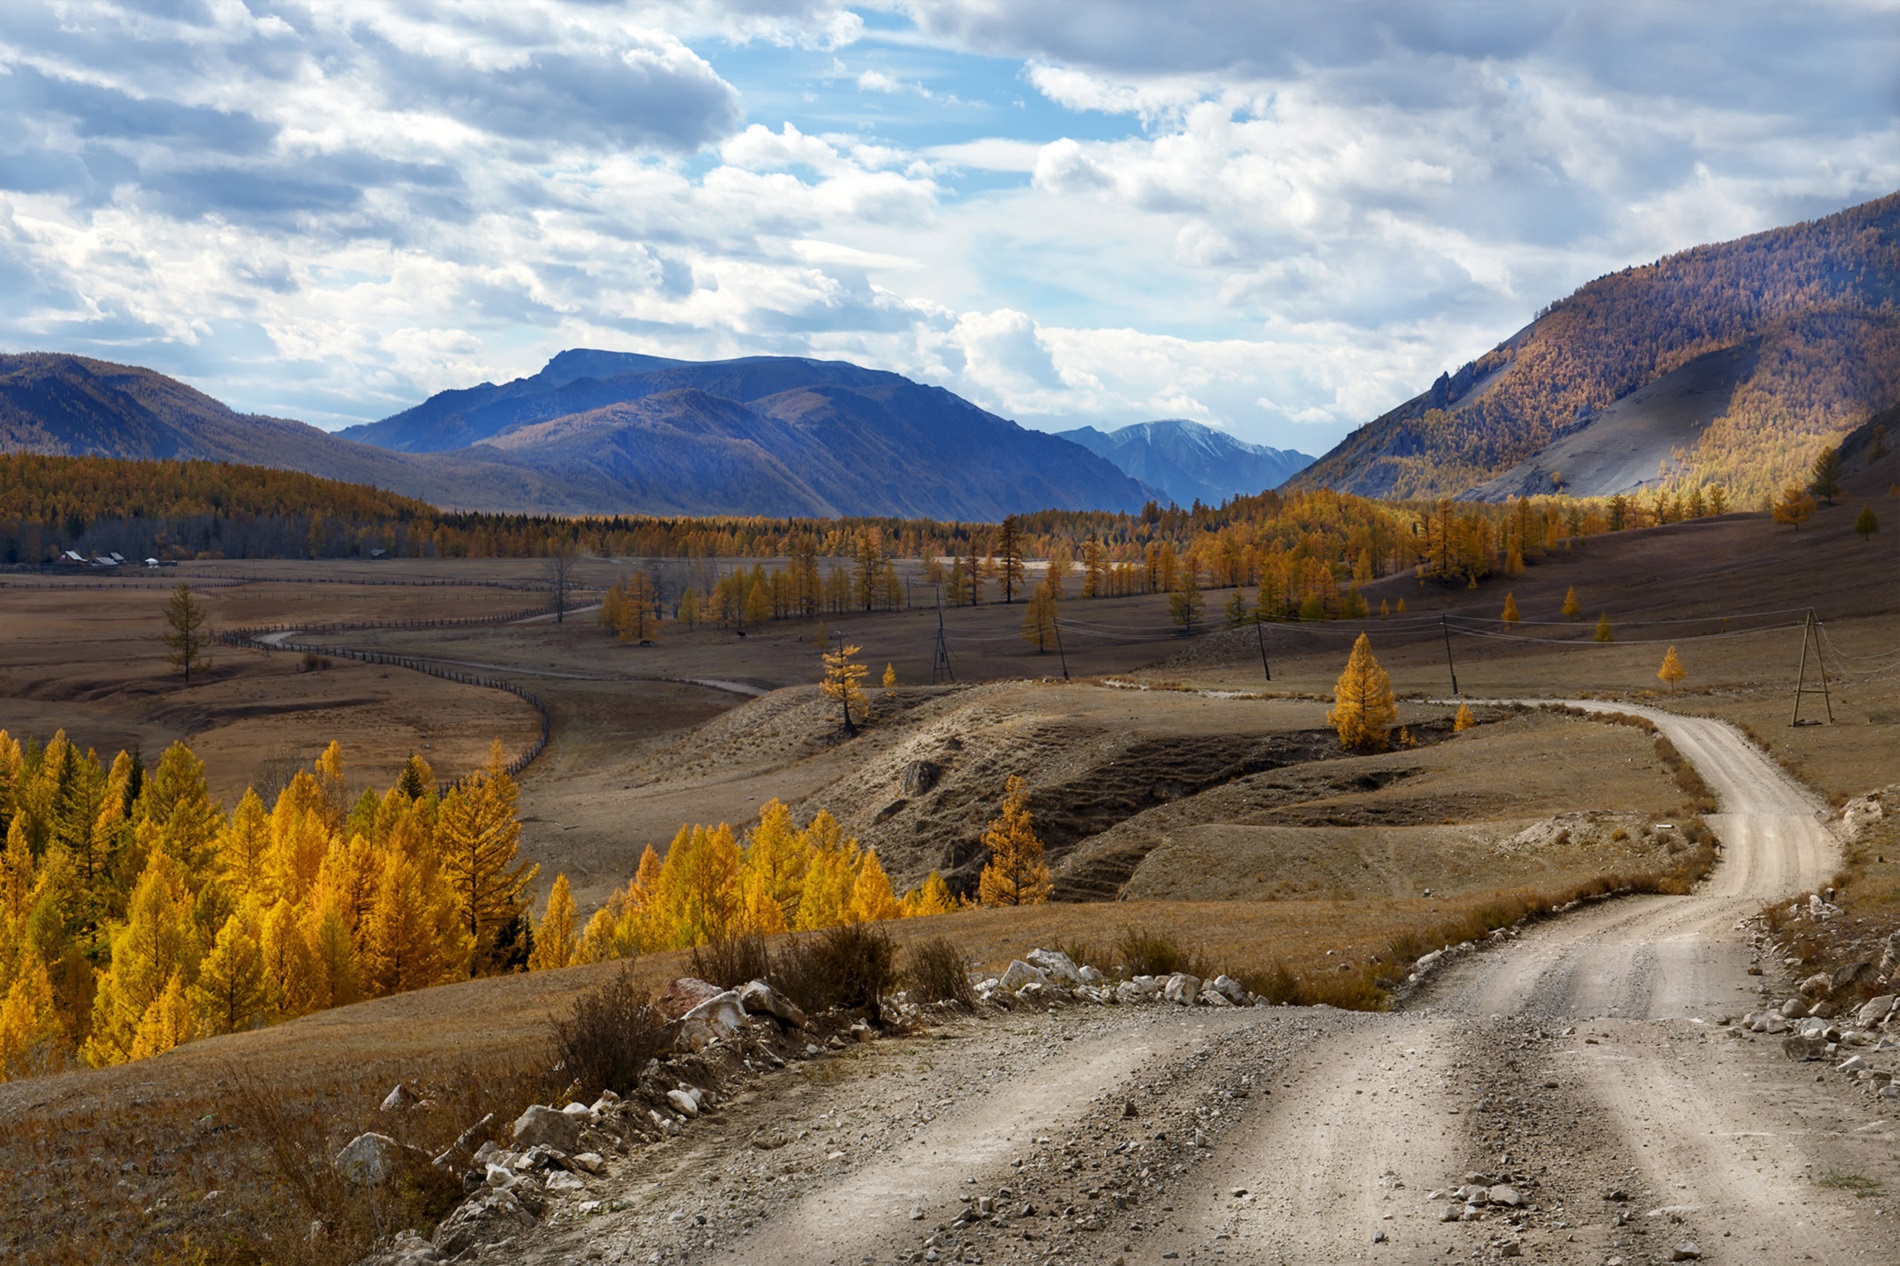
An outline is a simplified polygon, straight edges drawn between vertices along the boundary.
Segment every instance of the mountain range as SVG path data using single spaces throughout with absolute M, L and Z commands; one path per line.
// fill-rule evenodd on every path
M 1239 495 L 1250 495 L 1278 487 L 1315 460 L 1295 450 L 1283 450 L 1242 441 L 1222 431 L 1187 420 L 1169 419 L 1128 425 L 1107 433 L 1089 426 L 1057 433 L 1110 461 L 1127 474 L 1155 488 L 1178 505 L 1189 506 L 1196 502 L 1212 507 Z
M 1351 435 L 1292 482 L 1384 497 L 1455 496 L 1488 500 L 1561 490 L 1580 495 L 1605 495 L 1658 486 L 1722 483 L 1738 505 L 1752 505 L 1804 474 L 1818 452 L 1900 398 L 1900 198 L 1896 193 L 1816 220 L 1682 252 L 1600 278 L 1550 306 L 1529 326 Z

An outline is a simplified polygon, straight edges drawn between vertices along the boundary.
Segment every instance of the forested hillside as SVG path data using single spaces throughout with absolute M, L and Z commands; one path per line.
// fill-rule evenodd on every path
M 1551 306 L 1523 331 L 1351 436 L 1296 479 L 1296 484 L 1399 497 L 1454 495 L 1526 461 L 1560 437 L 1590 426 L 1599 412 L 1662 376 L 1713 353 L 1738 348 L 1725 403 L 1690 446 L 1673 453 L 1654 481 L 1672 489 L 1723 483 L 1737 504 L 1754 508 L 1787 483 L 1800 481 L 1818 453 L 1900 398 L 1900 193 L 1815 221 L 1693 249 L 1598 279 Z

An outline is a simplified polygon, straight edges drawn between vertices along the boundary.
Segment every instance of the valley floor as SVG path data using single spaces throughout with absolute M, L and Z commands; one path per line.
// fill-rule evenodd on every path
M 1499 947 L 1456 959 L 1392 1015 L 1323 1009 L 1069 1009 L 949 1023 L 928 1037 L 875 1044 L 768 1078 L 690 1132 L 592 1181 L 531 1235 L 484 1258 L 542 1263 L 688 1260 L 739 1263 L 1224 1261 L 1298 1263 L 1527 1259 L 1571 1263 L 1672 1261 L 1877 1263 L 1891 1261 L 1896 1102 L 1849 1092 L 1826 1066 L 1787 1060 L 1778 1041 L 1749 1035 L 1733 1021 L 1778 994 L 1741 922 L 1767 899 L 1822 884 L 1839 856 L 1813 799 L 1725 726 L 1649 713 L 1721 796 L 1724 861 L 1694 896 L 1623 899 L 1544 924 Z

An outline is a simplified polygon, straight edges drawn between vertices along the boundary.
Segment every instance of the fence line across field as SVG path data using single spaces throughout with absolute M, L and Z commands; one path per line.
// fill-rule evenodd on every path
M 502 769 L 511 777 L 517 776 L 542 755 L 550 739 L 551 714 L 541 697 L 516 683 L 448 667 L 421 658 L 359 648 L 264 639 L 268 636 L 304 632 L 332 633 L 386 629 L 443 628 L 506 623 L 556 612 L 558 604 L 485 616 L 413 621 L 383 621 L 349 624 L 258 626 L 225 630 L 217 635 L 220 641 L 233 646 L 272 653 L 280 651 L 350 659 L 369 664 L 399 667 L 451 682 L 507 692 L 524 700 L 537 711 L 540 732 L 530 745 L 515 755 Z M 446 795 L 463 781 L 458 779 L 438 783 L 438 795 Z

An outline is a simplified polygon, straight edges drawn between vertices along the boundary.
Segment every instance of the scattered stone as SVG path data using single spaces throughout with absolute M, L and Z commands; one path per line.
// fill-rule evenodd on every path
M 1164 987 L 1163 993 L 1167 1001 L 1186 1006 L 1192 1005 L 1200 994 L 1201 981 L 1196 977 L 1186 973 L 1175 973 L 1168 978 Z
M 1822 1059 L 1826 1055 L 1828 1043 L 1823 1035 L 1792 1034 L 1783 1038 L 1782 1049 L 1787 1058 L 1798 1062 Z
M 1012 960 L 999 982 L 999 986 L 1002 990 L 1013 993 L 1030 984 L 1044 985 L 1048 984 L 1048 977 L 1044 971 L 1022 960 Z
M 1520 1195 L 1511 1185 L 1501 1184 L 1489 1188 L 1487 1194 L 1489 1203 L 1514 1208 L 1518 1207 L 1523 1203 Z
M 435 1246 L 443 1256 L 455 1257 L 476 1246 L 493 1243 L 531 1228 L 536 1224 L 536 1218 L 512 1191 L 505 1189 L 488 1189 L 463 1202 L 436 1229 Z
M 805 1028 L 809 1020 L 802 1009 L 761 980 L 754 980 L 741 987 L 738 992 L 740 1005 L 746 1013 L 769 1015 L 791 1027 Z
M 1059 951 L 1037 948 L 1025 955 L 1024 961 L 1043 972 L 1046 978 L 1074 987 L 1085 983 L 1077 966 L 1067 954 Z
M 1789 1019 L 1797 1019 L 1806 1017 L 1809 1013 L 1807 1003 L 1798 997 L 1790 997 L 1781 1005 L 1780 1012 L 1783 1017 Z
M 380 1133 L 368 1132 L 359 1135 L 339 1151 L 334 1162 L 336 1170 L 345 1180 L 360 1186 L 378 1186 L 390 1178 L 402 1149 L 394 1139 Z
M 1213 990 L 1234 1005 L 1245 1005 L 1248 1001 L 1248 990 L 1237 981 L 1224 974 L 1215 977 L 1211 984 Z
M 720 987 L 694 977 L 682 977 L 670 981 L 655 998 L 654 1005 L 668 1021 L 680 1019 L 694 1008 L 724 992 Z
M 1832 991 L 1832 979 L 1827 972 L 1815 974 L 1802 981 L 1797 988 L 1803 998 L 1812 999 L 1827 997 Z
M 690 1087 L 683 1087 L 666 1091 L 666 1100 L 678 1112 L 689 1119 L 696 1119 L 701 1112 L 699 1100 Z
M 523 1149 L 544 1145 L 564 1153 L 570 1153 L 578 1149 L 581 1127 L 579 1122 L 544 1105 L 530 1105 L 514 1123 L 513 1138 L 516 1145 Z
M 1887 994 L 1875 997 L 1860 1007 L 1856 1013 L 1856 1020 L 1864 1026 L 1874 1024 L 1894 1010 L 1895 995 Z
M 415 1106 L 420 1100 L 420 1096 L 404 1083 L 399 1082 L 389 1093 L 380 1105 L 380 1110 L 384 1112 L 405 1110 Z
M 1700 1260 L 1702 1256 L 1702 1249 L 1693 1241 L 1683 1241 L 1675 1246 L 1671 1254 L 1671 1261 L 1689 1261 Z

